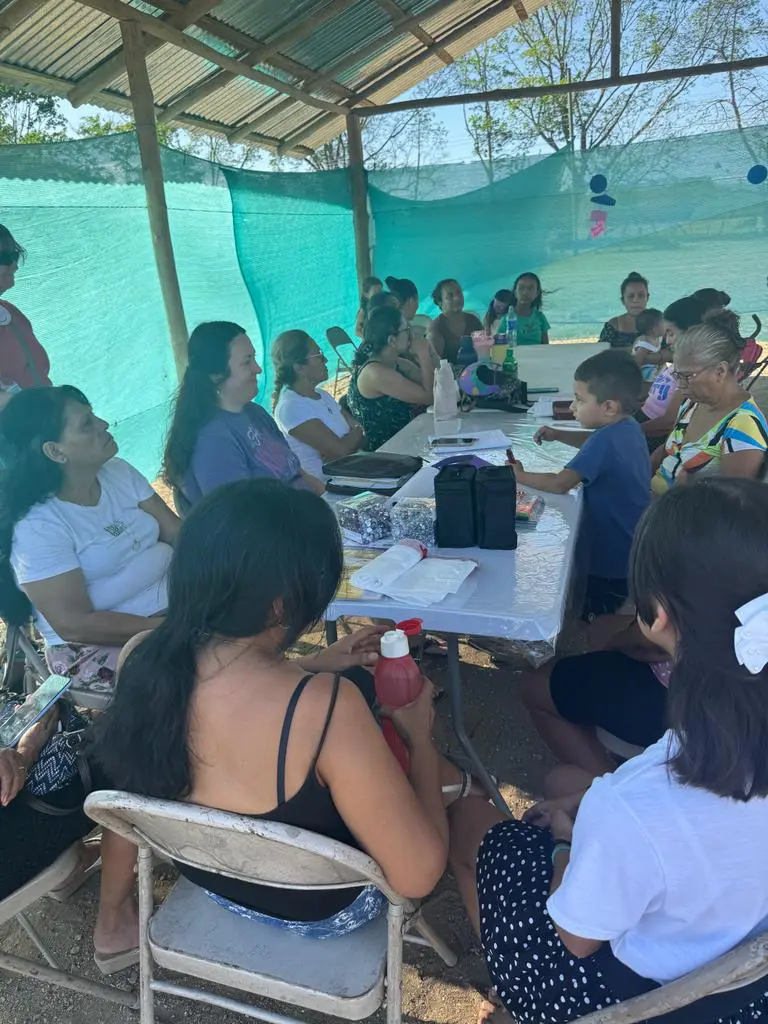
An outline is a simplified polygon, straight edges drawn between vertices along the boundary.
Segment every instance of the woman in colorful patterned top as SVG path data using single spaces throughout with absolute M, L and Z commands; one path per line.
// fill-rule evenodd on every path
M 648 279 L 636 272 L 631 272 L 621 284 L 621 301 L 625 308 L 626 312 L 606 322 L 598 339 L 599 343 L 608 343 L 610 347 L 631 348 L 638 337 L 640 332 L 636 329 L 636 317 L 646 309 L 650 298 L 649 285 Z
M 516 337 L 517 345 L 530 345 L 549 344 L 549 323 L 541 308 L 543 293 L 539 277 L 530 271 L 518 276 L 512 288 L 513 295 L 512 304 L 517 318 Z
M 716 311 L 706 315 L 703 323 L 681 334 L 675 342 L 675 368 L 673 373 L 683 399 L 679 418 L 665 445 L 654 453 L 653 464 L 656 471 L 652 483 L 653 493 L 662 494 L 673 485 L 687 482 L 695 476 L 713 472 L 732 477 L 757 477 L 763 468 L 768 447 L 768 422 L 752 397 L 743 390 L 737 377 L 744 342 L 739 333 L 737 316 L 727 311 Z

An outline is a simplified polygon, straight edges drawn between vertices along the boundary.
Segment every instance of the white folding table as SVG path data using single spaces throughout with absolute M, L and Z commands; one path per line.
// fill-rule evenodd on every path
M 519 524 L 517 550 L 438 549 L 435 554 L 473 559 L 478 565 L 456 594 L 427 608 L 367 594 L 353 600 L 335 600 L 325 612 L 329 643 L 336 639 L 336 620 L 341 616 L 366 616 L 399 620 L 418 616 L 426 629 L 447 634 L 448 658 L 448 687 L 453 725 L 459 742 L 496 805 L 505 813 L 509 811 L 469 738 L 464 721 L 458 645 L 459 635 L 501 638 L 523 642 L 554 645 L 562 627 L 569 596 L 582 500 L 580 489 L 565 495 L 546 495 L 544 513 L 536 526 Z M 509 437 L 509 445 L 528 470 L 557 471 L 567 463 L 574 450 L 558 443 L 538 447 L 531 441 L 538 424 L 530 415 L 481 411 L 463 416 L 462 434 L 499 428 Z M 380 450 L 420 456 L 428 463 L 441 459 L 430 451 L 427 439 L 434 431 L 433 417 L 423 413 L 396 435 Z M 481 457 L 496 463 L 505 461 L 504 449 L 476 452 Z

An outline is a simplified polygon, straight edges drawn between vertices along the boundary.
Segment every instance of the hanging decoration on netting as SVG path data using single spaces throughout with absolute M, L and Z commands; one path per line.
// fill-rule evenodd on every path
M 756 164 L 748 170 L 747 177 L 748 182 L 754 185 L 759 185 L 764 183 L 768 178 L 768 167 L 761 164 Z
M 616 200 L 607 193 L 608 181 L 606 176 L 598 173 L 592 176 L 589 185 L 591 193 L 590 202 L 605 207 L 612 207 L 616 205 Z M 590 216 L 590 235 L 595 240 L 606 232 L 608 215 L 607 210 L 592 210 Z

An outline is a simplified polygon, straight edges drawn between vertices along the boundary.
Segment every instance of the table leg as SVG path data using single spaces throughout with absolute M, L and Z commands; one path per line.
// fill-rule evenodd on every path
M 336 620 L 329 620 L 325 619 L 325 632 L 327 645 L 329 646 L 338 640 L 338 629 Z
M 467 733 L 463 712 L 458 638 L 454 633 L 447 636 L 448 656 L 448 685 L 453 727 L 457 737 L 472 766 L 474 774 L 479 778 L 497 809 L 507 818 L 512 815 L 498 788 L 480 759 Z

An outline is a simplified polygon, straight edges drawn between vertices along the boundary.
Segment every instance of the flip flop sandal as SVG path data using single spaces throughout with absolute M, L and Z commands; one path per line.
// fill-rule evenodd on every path
M 47 894 L 50 899 L 60 903 L 64 903 L 82 887 L 95 874 L 100 871 L 102 862 L 99 856 L 94 862 L 76 875 L 70 882 L 51 891 Z M 88 846 L 95 842 L 101 841 L 98 838 L 93 842 L 86 841 L 84 845 Z
M 139 963 L 139 949 L 138 947 L 113 954 L 94 953 L 94 961 L 100 972 L 106 976 L 110 976 L 121 971 L 129 968 Z

